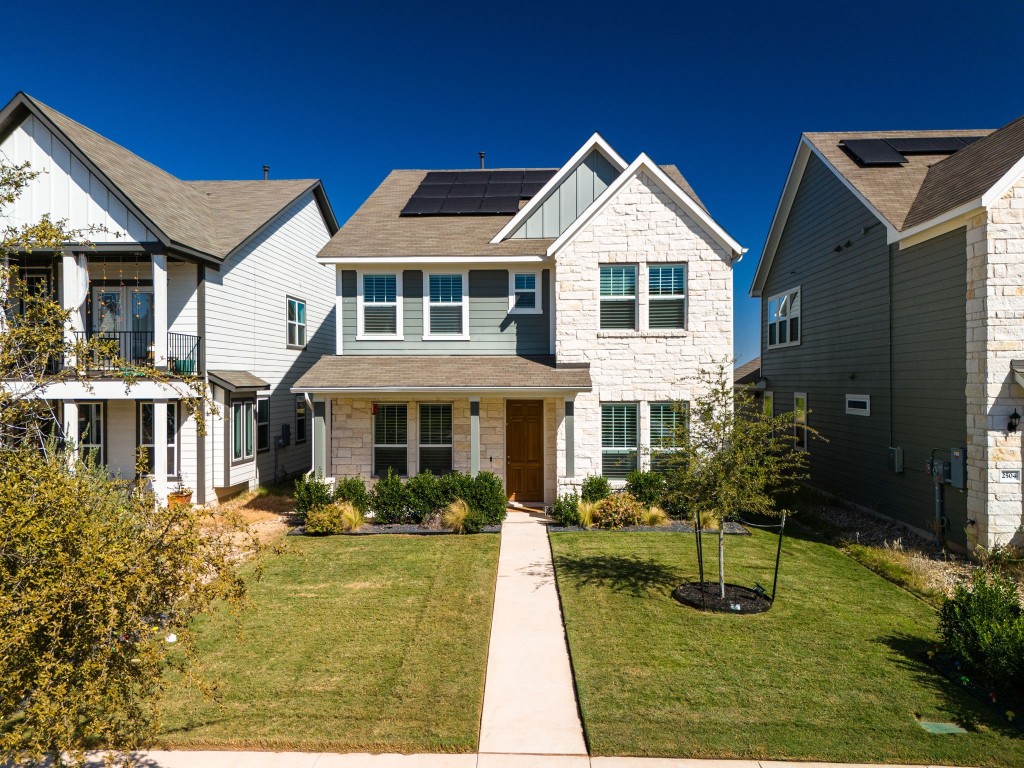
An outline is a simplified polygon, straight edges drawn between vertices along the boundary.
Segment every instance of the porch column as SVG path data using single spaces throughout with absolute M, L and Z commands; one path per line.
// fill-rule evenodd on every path
M 480 402 L 479 398 L 470 398 L 470 474 L 475 477 L 480 472 Z
M 154 356 L 153 365 L 160 369 L 165 369 L 167 365 L 168 306 L 167 289 L 167 263 L 165 254 L 153 254 L 152 258 L 154 335 Z
M 328 476 L 327 465 L 328 426 L 326 416 L 326 403 L 321 400 L 317 400 L 312 403 L 313 422 L 312 459 L 312 470 L 315 475 Z
M 167 503 L 167 477 L 168 473 L 167 458 L 167 438 L 168 404 L 167 400 L 153 400 L 153 436 L 154 466 L 152 483 L 158 504 L 162 505 Z
M 76 401 L 72 400 L 65 400 L 63 403 L 63 432 L 65 445 L 69 452 L 67 457 L 69 466 L 73 467 L 80 437 L 78 430 L 78 405 Z
M 61 269 L 62 289 L 62 308 L 70 312 L 64 333 L 65 345 L 70 349 L 76 341 L 76 332 L 81 332 L 85 330 L 83 307 L 88 295 L 88 265 L 87 256 L 65 251 L 62 257 Z M 65 365 L 74 366 L 76 362 L 73 355 L 69 355 L 65 361 Z
M 565 402 L 564 422 L 565 440 L 565 474 L 568 479 L 574 477 L 574 400 L 567 398 Z

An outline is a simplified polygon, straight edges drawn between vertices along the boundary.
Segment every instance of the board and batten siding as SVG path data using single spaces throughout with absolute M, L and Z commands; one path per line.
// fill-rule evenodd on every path
M 618 175 L 619 171 L 599 152 L 595 150 L 569 175 L 511 236 L 516 239 L 531 238 L 557 238 L 581 215 Z
M 270 450 L 255 456 L 257 471 L 237 464 L 220 483 L 233 486 L 239 482 L 268 482 L 274 480 L 275 464 L 279 476 L 308 470 L 311 464 L 311 443 L 308 434 L 313 419 L 307 417 L 307 442 L 295 443 L 295 396 L 289 391 L 294 382 L 322 356 L 335 352 L 335 290 L 333 270 L 316 263 L 315 256 L 331 237 L 312 192 L 296 200 L 223 264 L 219 271 L 206 270 L 206 368 L 210 370 L 246 370 L 269 383 L 272 394 L 270 401 Z M 287 297 L 306 301 L 307 343 L 303 350 L 287 347 Z M 207 445 L 208 458 L 218 467 L 223 466 L 227 444 L 222 429 L 229 429 L 229 409 L 218 427 L 218 439 L 210 439 Z M 275 452 L 274 439 L 282 434 L 282 424 L 290 424 L 291 446 Z
M 543 314 L 509 314 L 509 271 L 505 269 L 469 270 L 468 280 L 469 320 L 469 341 L 424 340 L 423 308 L 424 272 L 420 270 L 403 270 L 403 340 L 371 339 L 357 340 L 357 271 L 345 269 L 342 274 L 343 314 L 343 355 L 422 355 L 427 354 L 450 355 L 546 355 L 550 353 L 550 325 L 549 318 L 550 270 L 543 270 L 540 300 L 543 308 Z
M 946 237 L 901 251 L 887 245 L 885 228 L 816 157 L 810 157 L 762 293 L 761 318 L 762 374 L 775 398 L 776 414 L 794 409 L 794 392 L 806 392 L 810 425 L 828 441 L 810 439 L 810 484 L 925 531 L 933 521 L 934 502 L 932 480 L 925 470 L 923 447 L 947 447 L 964 444 L 964 274 L 962 249 L 958 273 L 955 243 Z M 768 299 L 796 287 L 801 288 L 800 345 L 768 349 Z M 963 544 L 963 497 L 958 491 L 946 489 L 951 541 Z M 871 416 L 846 414 L 846 394 L 870 394 Z M 888 471 L 888 449 L 892 444 L 904 447 L 905 473 L 898 474 Z M 943 415 L 928 414 L 926 402 L 941 387 L 943 406 L 953 409 Z M 934 297 L 941 297 L 945 314 L 932 337 L 927 330 L 937 310 Z M 921 379 L 934 373 L 936 378 L 928 385 Z M 950 366 L 959 349 L 960 363 Z
M 40 173 L 23 191 L 20 197 L 4 209 L 8 224 L 16 225 L 36 223 L 46 214 L 56 221 L 66 219 L 68 228 L 74 230 L 94 230 L 86 236 L 94 243 L 151 243 L 159 240 L 80 160 L 73 156 L 69 148 L 34 116 L 30 115 L 0 142 L 0 158 L 14 166 L 28 161 L 31 170 Z

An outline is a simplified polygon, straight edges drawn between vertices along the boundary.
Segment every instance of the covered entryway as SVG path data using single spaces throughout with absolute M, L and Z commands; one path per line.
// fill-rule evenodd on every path
M 511 501 L 544 501 L 544 400 L 507 400 L 506 405 L 506 441 L 507 491 Z

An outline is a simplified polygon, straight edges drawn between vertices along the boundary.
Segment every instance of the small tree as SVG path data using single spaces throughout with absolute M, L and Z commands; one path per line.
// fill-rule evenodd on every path
M 709 527 L 717 527 L 719 555 L 719 579 L 720 597 L 725 598 L 724 537 L 726 523 L 743 512 L 774 516 L 784 514 L 777 507 L 777 498 L 782 491 L 793 490 L 806 475 L 807 454 L 795 448 L 795 429 L 811 429 L 796 425 L 793 413 L 771 415 L 758 405 L 750 389 L 735 390 L 729 372 L 723 364 L 713 371 L 701 370 L 698 377 L 701 393 L 690 405 L 689 422 L 680 425 L 676 450 L 670 455 L 667 485 L 670 503 L 690 511 L 694 518 Z M 701 570 L 703 574 L 702 552 L 698 552 Z

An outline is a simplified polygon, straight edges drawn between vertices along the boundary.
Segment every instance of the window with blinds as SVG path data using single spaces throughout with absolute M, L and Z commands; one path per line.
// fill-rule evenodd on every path
M 465 336 L 464 312 L 465 306 L 464 274 L 430 274 L 428 282 L 429 290 L 427 311 L 429 315 L 429 336 Z
M 686 325 L 686 308 L 685 265 L 659 265 L 648 267 L 649 306 L 649 329 L 684 329 Z
M 399 335 L 398 322 L 398 282 L 396 274 L 364 274 L 362 278 L 363 282 L 362 307 L 362 331 L 364 335 L 393 336 Z
M 435 475 L 449 474 L 453 471 L 452 404 L 419 404 L 419 471 L 429 470 Z
M 636 283 L 637 267 L 633 265 L 606 265 L 600 267 L 600 329 L 636 329 Z
M 629 472 L 637 468 L 638 444 L 637 404 L 602 404 L 602 474 L 606 477 L 614 479 L 624 479 Z
M 509 312 L 516 314 L 538 314 L 542 312 L 540 297 L 540 275 L 536 272 L 511 272 L 510 277 L 510 299 Z
M 407 405 L 403 403 L 374 404 L 374 447 L 373 476 L 386 476 L 390 467 L 395 474 L 404 476 L 408 474 L 407 435 L 408 437 Z
M 681 430 L 687 422 L 689 404 L 685 402 L 675 403 L 650 403 L 650 432 L 651 470 L 657 472 L 664 472 L 672 467 L 672 451 L 677 448 L 681 439 Z

